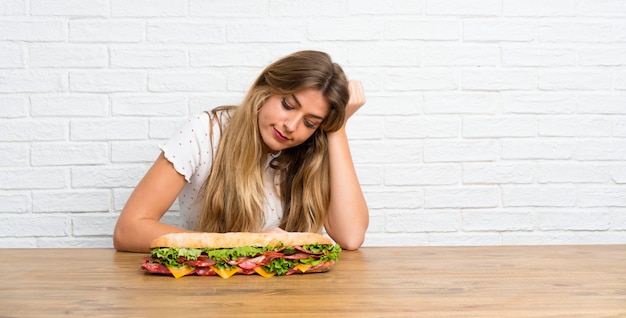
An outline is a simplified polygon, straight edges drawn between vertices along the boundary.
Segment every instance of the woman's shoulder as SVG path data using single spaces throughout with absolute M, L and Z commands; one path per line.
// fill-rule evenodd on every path
M 210 114 L 209 114 L 205 112 L 200 112 L 202 113 L 198 113 L 188 116 L 186 120 L 181 126 L 202 126 L 206 124 L 208 125 L 208 123 L 210 120 Z
M 224 108 L 223 106 L 212 109 L 209 111 L 205 111 L 197 113 L 192 115 L 187 118 L 186 122 L 181 125 L 183 127 L 190 127 L 189 131 L 193 131 L 197 133 L 218 127 L 222 127 L 227 124 L 232 114 L 232 110 L 228 108 Z

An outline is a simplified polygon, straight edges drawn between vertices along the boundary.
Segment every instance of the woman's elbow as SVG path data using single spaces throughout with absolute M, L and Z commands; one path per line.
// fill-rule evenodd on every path
M 360 248 L 364 242 L 365 238 L 364 232 L 362 235 L 352 235 L 345 238 L 340 242 L 338 242 L 341 248 L 345 250 L 356 250 Z
M 126 250 L 124 246 L 124 241 L 122 237 L 121 231 L 116 227 L 113 233 L 113 247 L 118 251 L 124 251 Z
M 131 249 L 128 243 L 131 239 L 128 236 L 129 231 L 125 231 L 123 224 L 117 223 L 113 232 L 113 246 L 116 250 L 121 252 L 130 251 Z
M 331 227 L 330 224 L 327 224 L 326 229 L 327 232 L 334 241 L 344 250 L 356 250 L 360 248 L 363 244 L 365 240 L 365 236 L 368 226 L 369 222 L 367 220 L 357 227 L 354 227 L 350 229 L 339 229 Z

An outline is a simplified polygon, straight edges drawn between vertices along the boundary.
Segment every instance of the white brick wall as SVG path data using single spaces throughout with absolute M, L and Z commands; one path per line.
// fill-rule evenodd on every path
M 350 77 L 363 80 L 369 103 L 350 121 L 349 131 L 354 159 L 372 215 L 365 245 L 626 244 L 626 2 L 619 0 L 382 0 L 299 1 L 285 0 L 238 1 L 162 0 L 11 0 L 0 3 L 0 247 L 110 247 L 113 225 L 130 192 L 157 155 L 158 147 L 187 116 L 223 104 L 237 103 L 260 70 L 274 59 L 303 48 L 328 51 L 345 69 Z M 164 217 L 167 223 L 176 223 L 177 205 Z

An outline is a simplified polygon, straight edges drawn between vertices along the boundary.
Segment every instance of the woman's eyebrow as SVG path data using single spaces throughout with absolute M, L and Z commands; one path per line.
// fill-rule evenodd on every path
M 302 107 L 301 103 L 299 101 L 295 95 L 295 94 L 290 95 L 292 96 L 296 103 L 299 107 Z
M 301 108 L 302 108 L 302 106 L 301 104 L 295 95 L 295 94 L 290 95 L 292 96 L 295 101 L 296 104 Z M 313 117 L 320 120 L 324 120 L 324 117 L 319 116 L 314 114 L 310 114 L 307 116 Z

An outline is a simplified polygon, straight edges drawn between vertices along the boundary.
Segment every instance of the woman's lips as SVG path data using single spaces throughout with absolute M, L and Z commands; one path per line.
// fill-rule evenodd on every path
M 274 129 L 274 133 L 277 138 L 281 141 L 287 141 L 290 139 L 288 138 L 283 135 L 275 128 Z

